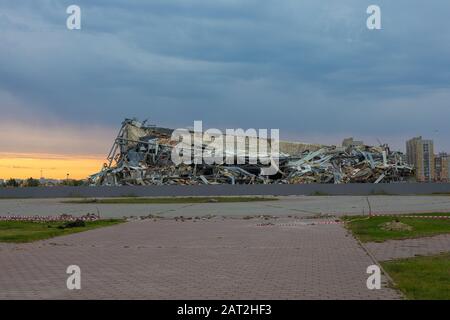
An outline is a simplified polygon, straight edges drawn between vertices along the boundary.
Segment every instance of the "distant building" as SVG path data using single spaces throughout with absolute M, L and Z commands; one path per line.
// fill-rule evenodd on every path
M 435 157 L 435 180 L 439 182 L 449 182 L 450 180 L 450 156 L 446 153 L 441 153 Z
M 342 143 L 342 147 L 348 148 L 349 147 L 353 147 L 360 146 L 364 145 L 363 141 L 358 141 L 353 139 L 353 137 L 349 137 L 351 138 L 345 138 Z
M 42 177 L 39 180 L 40 185 L 45 186 L 53 186 L 61 184 L 61 181 L 56 179 L 49 179 Z
M 406 142 L 406 146 L 407 160 L 409 164 L 414 165 L 416 172 L 416 177 L 417 181 L 422 182 L 430 182 L 434 181 L 435 177 L 434 145 L 432 140 L 424 140 L 421 136 L 410 139 Z

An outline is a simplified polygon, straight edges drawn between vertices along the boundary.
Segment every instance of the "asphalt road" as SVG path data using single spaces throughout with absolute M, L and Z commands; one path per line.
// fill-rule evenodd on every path
M 261 202 L 220 203 L 186 204 L 74 204 L 63 203 L 64 199 L 0 199 L 0 216 L 13 215 L 48 215 L 71 214 L 77 216 L 89 213 L 98 213 L 104 218 L 115 217 L 157 215 L 169 217 L 181 216 L 190 217 L 211 215 L 220 216 L 235 216 L 240 217 L 244 216 L 267 215 L 282 217 L 294 216 L 301 217 L 320 215 L 355 215 L 368 214 L 370 211 L 375 214 L 389 214 L 435 212 L 450 212 L 450 196 L 320 196 L 291 196 L 287 197 L 279 197 L 279 201 Z

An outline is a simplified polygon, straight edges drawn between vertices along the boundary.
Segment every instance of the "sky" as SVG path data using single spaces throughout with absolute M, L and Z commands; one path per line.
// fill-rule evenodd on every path
M 68 172 L 72 177 L 81 178 L 100 169 L 123 119 L 135 117 L 157 125 L 176 128 L 193 126 L 194 120 L 202 120 L 204 128 L 255 128 L 280 129 L 281 138 L 314 143 L 340 144 L 343 138 L 352 136 L 369 144 L 388 143 L 396 149 L 405 150 L 405 140 L 418 135 L 435 140 L 435 151 L 450 151 L 450 25 L 448 21 L 450 2 L 445 0 L 345 0 L 107 0 L 18 0 L 12 1 L 0 0 L 0 178 L 39 176 L 41 168 L 47 177 L 64 178 Z M 382 30 L 367 30 L 367 7 L 373 3 L 381 8 Z M 81 30 L 68 30 L 66 8 L 74 3 L 81 8 Z

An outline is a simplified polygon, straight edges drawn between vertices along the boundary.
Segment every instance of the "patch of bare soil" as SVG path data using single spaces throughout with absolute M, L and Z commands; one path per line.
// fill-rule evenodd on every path
M 387 231 L 412 231 L 413 229 L 411 226 L 401 222 L 397 221 L 390 221 L 392 222 L 387 222 L 380 225 L 381 229 Z

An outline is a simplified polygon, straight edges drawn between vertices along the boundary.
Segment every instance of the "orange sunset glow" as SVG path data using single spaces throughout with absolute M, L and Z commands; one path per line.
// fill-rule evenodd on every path
M 41 178 L 41 171 L 44 178 L 65 179 L 68 173 L 70 179 L 83 179 L 90 175 L 99 171 L 106 159 L 100 156 L 89 156 L 77 155 L 75 156 L 33 153 L 31 154 L 9 153 L 0 153 L 0 178 L 3 179 L 15 178 L 24 179 L 32 177 L 37 178 Z

